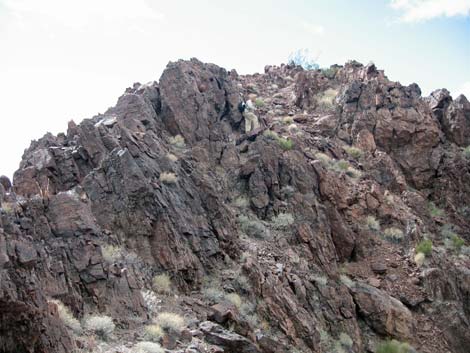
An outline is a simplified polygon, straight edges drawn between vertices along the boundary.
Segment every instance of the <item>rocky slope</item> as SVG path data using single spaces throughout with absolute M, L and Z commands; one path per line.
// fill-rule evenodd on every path
M 146 340 L 144 327 L 162 312 L 174 312 L 185 320 L 181 328 L 166 328 L 158 342 L 169 352 L 375 352 L 380 341 L 391 338 L 408 343 L 421 353 L 467 352 L 470 344 L 470 149 L 470 104 L 463 95 L 454 100 L 445 89 L 423 98 L 417 84 L 406 86 L 391 81 L 372 64 L 364 66 L 356 62 L 312 72 L 288 65 L 266 67 L 264 74 L 242 76 L 194 59 L 169 63 L 158 83 L 133 84 L 106 113 L 76 124 L 70 121 L 67 134 L 46 135 L 27 148 L 11 186 L 7 178 L 0 179 L 0 352 L 131 352 L 136 342 Z M 87 330 L 71 330 L 61 314 L 62 307 L 61 303 L 80 321 L 94 314 L 111 316 L 117 329 L 104 343 Z M 252 99 L 261 127 L 245 134 L 240 102 Z M 161 292 L 152 283 L 155 276 L 164 274 L 172 283 Z M 432 250 L 416 257 L 426 238 L 432 242 Z

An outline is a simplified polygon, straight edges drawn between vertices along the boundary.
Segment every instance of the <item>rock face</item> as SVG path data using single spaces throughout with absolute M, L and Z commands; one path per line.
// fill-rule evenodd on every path
M 373 352 L 380 341 L 389 338 L 407 341 L 421 352 L 465 352 L 470 343 L 469 252 L 470 159 L 462 148 L 470 145 L 470 104 L 463 95 L 454 100 L 442 89 L 423 99 L 416 83 L 406 87 L 388 80 L 381 70 L 354 62 L 324 70 L 306 71 L 297 66 L 266 67 L 264 74 L 242 76 L 194 59 L 170 63 L 158 82 L 129 87 L 113 109 L 78 124 L 70 121 L 67 134 L 46 135 L 27 148 L 12 184 L 0 176 L 0 352 L 70 352 L 88 345 L 92 333 L 76 334 L 63 321 L 52 300 L 60 300 L 79 321 L 94 313 L 112 317 L 118 328 L 109 345 L 112 352 L 126 351 L 118 344 L 143 340 L 143 327 L 163 311 L 172 311 L 184 316 L 188 330 L 177 334 L 166 332 L 161 343 L 177 352 L 332 352 Z M 253 100 L 262 126 L 246 135 L 240 103 Z M 433 249 L 420 267 L 414 263 L 414 248 L 424 238 L 432 239 Z M 151 292 L 154 275 L 163 273 L 170 278 L 172 295 Z

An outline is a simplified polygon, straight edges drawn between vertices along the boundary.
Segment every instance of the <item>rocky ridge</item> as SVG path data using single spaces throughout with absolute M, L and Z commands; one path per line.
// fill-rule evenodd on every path
M 424 98 L 417 84 L 406 86 L 388 80 L 373 64 L 364 66 L 354 61 L 324 70 L 307 71 L 295 65 L 267 66 L 263 74 L 244 75 L 193 59 L 169 64 L 158 82 L 129 87 L 113 108 L 78 125 L 70 121 L 67 134 L 46 135 L 29 146 L 11 184 L 4 176 L 0 181 L 0 352 L 131 352 L 136 342 L 145 340 L 144 327 L 162 312 L 175 312 L 186 320 L 182 330 L 166 330 L 158 342 L 169 352 L 375 352 L 380 341 L 391 338 L 407 342 L 421 353 L 466 352 L 470 341 L 470 260 L 469 256 L 470 154 L 470 102 L 462 95 L 454 100 L 444 88 Z M 64 324 L 57 301 L 62 303 L 80 320 L 97 313 L 111 317 L 116 325 L 115 335 L 103 343 L 89 332 L 78 334 Z M 261 128 L 245 133 L 240 103 L 252 99 Z M 151 282 L 159 273 L 171 277 L 171 291 L 154 294 Z M 432 250 L 418 260 L 416 247 L 425 239 L 432 240 Z

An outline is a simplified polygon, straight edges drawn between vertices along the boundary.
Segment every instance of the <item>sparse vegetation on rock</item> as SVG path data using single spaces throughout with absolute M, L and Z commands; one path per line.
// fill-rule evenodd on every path
M 93 333 L 101 339 L 104 340 L 108 340 L 115 329 L 115 325 L 111 317 L 107 316 L 94 315 L 89 317 L 85 318 L 83 324 L 84 329 L 88 331 Z
M 167 330 L 172 330 L 176 332 L 178 332 L 182 330 L 185 326 L 185 321 L 183 317 L 178 314 L 169 312 L 163 312 L 159 314 L 155 320 L 155 324 L 159 325 L 162 329 Z

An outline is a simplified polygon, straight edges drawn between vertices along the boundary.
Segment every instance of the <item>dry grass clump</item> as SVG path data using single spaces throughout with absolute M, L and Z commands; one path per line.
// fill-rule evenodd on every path
M 345 150 L 349 156 L 350 156 L 355 159 L 359 159 L 363 154 L 363 151 L 356 147 L 352 146 L 350 147 L 346 147 Z
M 150 341 L 153 342 L 159 342 L 162 337 L 164 336 L 164 332 L 162 328 L 158 325 L 154 324 L 149 325 L 145 326 L 145 338 Z
M 276 140 L 280 137 L 279 136 L 275 131 L 271 130 L 266 130 L 263 132 L 263 136 L 267 138 L 267 139 Z
M 109 244 L 106 244 L 101 247 L 102 255 L 103 259 L 108 263 L 110 264 L 114 263 L 119 259 L 121 258 L 123 252 L 121 247 Z
M 174 136 L 169 138 L 169 143 L 173 146 L 179 148 L 184 148 L 185 146 L 185 140 L 182 136 L 178 134 L 179 135 Z
M 146 341 L 141 341 L 143 342 L 139 342 L 133 346 L 132 351 L 132 353 L 165 353 L 165 350 L 157 343 Z
M 162 172 L 160 175 L 159 179 L 162 183 L 167 184 L 175 184 L 177 180 L 177 175 L 176 177 L 175 173 L 169 172 Z
M 385 238 L 386 238 L 394 242 L 399 242 L 403 239 L 404 233 L 403 235 L 403 231 L 398 228 L 392 227 L 385 229 L 384 234 Z
M 380 231 L 380 225 L 379 220 L 378 222 L 374 216 L 367 216 L 366 220 L 366 224 L 369 229 L 374 231 L 376 232 Z
M 241 308 L 242 304 L 242 300 L 240 296 L 238 294 L 234 293 L 230 293 L 225 295 L 225 300 L 229 301 L 231 303 L 236 307 L 239 309 Z
M 417 252 L 414 257 L 414 261 L 417 266 L 420 267 L 424 264 L 425 258 L 425 254 L 421 252 Z
M 175 155 L 171 153 L 167 153 L 166 156 L 168 160 L 172 162 L 176 162 L 178 159 L 179 158 Z
M 291 116 L 286 116 L 282 118 L 282 123 L 286 125 L 289 125 L 293 123 L 294 121 L 293 117 Z
M 91 316 L 85 319 L 83 325 L 86 330 L 92 332 L 100 338 L 104 340 L 108 340 L 113 332 L 114 332 L 115 326 L 111 317 L 107 316 L 101 316 L 97 315 L 95 316 Z
M 179 315 L 175 313 L 167 312 L 161 312 L 154 321 L 155 324 L 159 325 L 162 329 L 167 330 L 172 330 L 178 332 L 179 332 L 184 329 L 185 325 L 185 321 L 184 318 Z
M 319 107 L 325 109 L 329 109 L 333 108 L 335 99 L 338 93 L 338 91 L 330 88 L 323 92 L 318 94 L 316 97 L 316 100 Z
M 247 235 L 251 237 L 259 238 L 263 238 L 267 237 L 269 233 L 267 229 L 264 224 L 260 221 L 255 219 L 250 219 L 246 216 L 244 215 L 240 215 L 237 220 L 239 224 L 242 231 Z
M 168 275 L 166 274 L 161 274 L 155 276 L 152 281 L 152 287 L 154 291 L 160 294 L 169 294 L 171 291 L 171 281 Z
M 51 300 L 50 302 L 55 304 L 57 307 L 59 317 L 67 328 L 69 329 L 74 333 L 78 335 L 82 333 L 82 328 L 80 323 L 73 315 L 67 307 L 59 300 Z
M 281 229 L 285 228 L 294 223 L 294 218 L 292 214 L 288 213 L 279 213 L 277 216 L 273 217 L 272 221 L 273 227 L 277 229 Z

